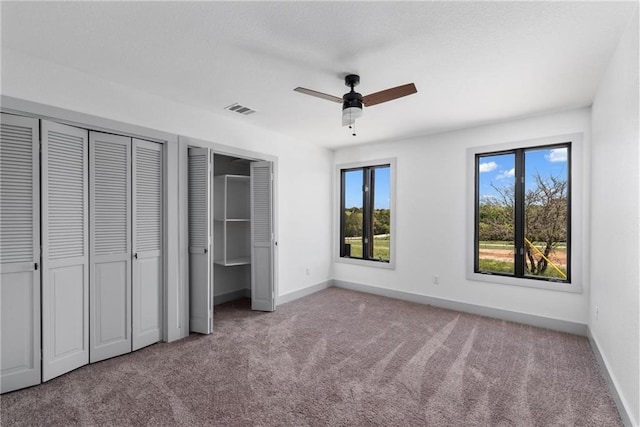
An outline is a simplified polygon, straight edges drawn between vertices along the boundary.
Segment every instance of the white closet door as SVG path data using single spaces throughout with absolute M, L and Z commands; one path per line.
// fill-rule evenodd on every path
M 190 331 L 206 334 L 211 334 L 213 327 L 213 309 L 211 271 L 211 173 L 211 155 L 210 150 L 201 148 L 190 148 L 188 164 L 189 242 L 189 262 L 190 312 Z
M 43 254 L 42 288 L 43 380 L 46 381 L 88 363 L 89 359 L 88 282 L 89 277 L 88 210 L 88 131 L 42 120 L 42 240 Z
M 38 119 L 34 119 L 2 114 L 0 126 L 0 235 L 0 280 L 1 322 L 1 393 L 41 383 L 40 346 L 40 271 L 38 267 L 40 255 L 39 151 Z
M 95 132 L 90 132 L 90 214 L 91 240 L 90 287 L 90 362 L 95 362 L 126 353 L 131 351 L 131 206 L 131 138 Z
M 252 162 L 251 167 L 251 286 L 252 309 L 262 311 L 273 311 L 275 307 L 275 299 L 273 269 L 273 256 L 274 246 L 272 214 L 272 162 Z
M 133 334 L 132 349 L 135 350 L 160 341 L 162 329 L 162 321 L 163 257 L 162 249 L 163 243 L 163 167 L 162 144 L 133 139 L 133 251 L 134 255 L 133 264 Z

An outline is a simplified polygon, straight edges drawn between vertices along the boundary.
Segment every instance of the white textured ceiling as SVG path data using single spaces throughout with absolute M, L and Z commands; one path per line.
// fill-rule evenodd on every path
M 403 138 L 565 109 L 591 105 L 599 78 L 638 2 L 191 2 L 57 2 L 35 3 L 2 1 L 2 47 L 7 47 L 150 93 L 331 148 L 352 144 Z M 347 91 L 343 79 L 346 73 L 361 74 L 359 90 L 363 95 L 414 81 L 419 93 L 365 109 L 363 118 L 357 121 L 357 137 L 341 126 L 341 105 L 293 92 L 294 87 L 300 86 L 339 96 Z M 234 101 L 258 111 L 245 117 L 222 109 Z

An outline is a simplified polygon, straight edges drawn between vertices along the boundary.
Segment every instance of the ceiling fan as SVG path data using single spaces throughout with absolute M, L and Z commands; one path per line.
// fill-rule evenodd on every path
M 359 93 L 355 92 L 354 87 L 358 85 L 360 81 L 359 75 L 350 74 L 345 77 L 345 85 L 351 89 L 348 93 L 344 94 L 342 98 L 309 89 L 298 87 L 294 89 L 294 91 L 331 101 L 343 104 L 342 111 L 342 126 L 354 125 L 356 119 L 362 116 L 363 109 L 363 105 L 368 107 L 416 93 L 417 91 L 414 83 L 411 83 L 384 90 L 363 96 Z

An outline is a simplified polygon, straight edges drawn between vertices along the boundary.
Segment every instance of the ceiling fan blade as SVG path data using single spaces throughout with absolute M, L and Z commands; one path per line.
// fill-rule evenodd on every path
M 343 103 L 343 99 L 335 96 L 316 91 L 300 87 L 298 87 L 293 90 L 304 94 L 305 94 L 320 98 L 331 101 L 339 103 Z
M 367 95 L 362 98 L 362 103 L 367 107 L 392 100 L 409 95 L 413 94 L 417 92 L 417 90 L 414 83 L 410 83 L 405 85 L 399 86 L 374 93 Z

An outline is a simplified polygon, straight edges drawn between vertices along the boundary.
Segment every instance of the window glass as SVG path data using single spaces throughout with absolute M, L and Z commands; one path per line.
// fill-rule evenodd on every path
M 514 153 L 482 156 L 478 158 L 478 262 L 477 270 L 485 272 L 496 272 L 510 274 L 514 274 L 515 270 L 514 256 L 515 252 L 515 209 L 515 157 Z
M 372 168 L 373 178 L 372 176 L 373 188 L 373 204 L 374 208 L 373 215 L 373 243 L 372 247 L 373 251 L 372 258 L 382 261 L 389 261 L 390 257 L 390 166 Z
M 525 205 L 524 212 L 525 275 L 534 276 L 567 279 L 567 254 L 568 196 L 567 147 L 549 149 L 529 150 L 525 152 L 525 178 L 524 199 Z
M 363 256 L 363 192 L 364 185 L 363 176 L 363 169 L 343 171 L 343 180 L 344 184 L 343 199 L 344 208 L 343 221 L 343 238 L 344 256 L 355 258 L 362 258 Z

